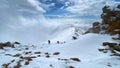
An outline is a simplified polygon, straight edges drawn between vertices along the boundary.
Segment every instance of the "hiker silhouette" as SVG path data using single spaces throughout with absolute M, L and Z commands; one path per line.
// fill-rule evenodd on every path
M 49 45 L 51 43 L 49 39 L 48 42 Z

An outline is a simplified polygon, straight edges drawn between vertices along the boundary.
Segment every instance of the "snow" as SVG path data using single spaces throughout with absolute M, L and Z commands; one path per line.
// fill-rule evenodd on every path
M 14 49 L 9 48 L 5 48 L 5 50 L 0 50 L 0 58 L 2 58 L 2 61 L 0 61 L 0 66 L 5 63 L 7 63 L 14 59 L 15 59 L 15 62 L 10 64 L 11 68 L 12 67 L 17 64 L 15 63 L 20 59 L 16 57 L 13 57 L 5 55 L 5 54 L 9 54 L 14 55 L 18 53 L 22 54 L 22 56 L 37 56 L 38 55 L 33 53 L 40 51 L 41 52 L 40 57 L 34 58 L 32 61 L 31 60 L 29 65 L 24 65 L 25 61 L 21 62 L 22 66 L 21 68 L 51 68 L 52 65 L 55 68 L 63 68 L 71 66 L 74 66 L 76 68 L 90 68 L 88 67 L 97 68 L 109 68 L 108 64 L 112 65 L 112 68 L 119 68 L 119 58 L 113 57 L 111 57 L 107 54 L 102 53 L 98 51 L 98 49 L 102 44 L 102 42 L 107 41 L 105 42 L 110 42 L 112 41 L 111 36 L 107 35 L 95 34 L 90 33 L 88 34 L 82 35 L 81 34 L 77 40 L 73 40 L 68 37 L 69 36 L 72 34 L 73 28 L 68 28 L 67 30 L 60 32 L 62 33 L 65 35 L 59 34 L 59 35 L 54 38 L 56 39 L 51 39 L 51 41 L 57 41 L 57 40 L 66 41 L 66 43 L 62 44 L 53 43 L 53 42 L 50 45 L 46 43 L 44 45 L 40 43 L 34 46 L 29 46 L 31 45 L 17 47 L 18 46 L 17 44 L 15 49 L 13 48 Z M 78 58 L 82 61 L 80 62 L 70 60 L 64 61 L 66 60 L 58 60 L 58 58 L 65 59 L 75 58 L 73 57 Z M 48 52 L 50 56 L 51 57 L 47 58 L 46 57 L 45 53 Z M 33 52 L 31 54 L 25 55 L 25 52 L 29 52 L 29 51 Z M 60 54 L 58 55 L 53 55 L 54 52 L 60 52 Z M 26 47 L 30 48 L 28 49 L 30 50 L 25 50 Z M 66 38 L 70 40 L 65 40 Z M 64 33 L 68 32 L 66 33 L 68 34 L 64 34 Z M 60 37 L 61 36 L 63 37 Z
M 38 0 L 0 0 L 0 5 L 1 3 L 0 10 L 1 15 L 0 18 L 0 31 L 1 29 L 0 36 L 0 41 L 16 41 L 16 40 L 21 42 L 23 43 L 19 45 L 15 45 L 15 48 L 5 47 L 3 48 L 5 49 L 0 49 L 0 68 L 2 68 L 3 64 L 5 64 L 9 63 L 9 68 L 11 67 L 12 68 L 20 62 L 21 66 L 21 68 L 69 68 L 69 66 L 72 66 L 76 68 L 120 68 L 119 62 L 120 58 L 118 57 L 112 57 L 108 55 L 110 54 L 105 54 L 98 51 L 99 48 L 103 48 L 101 46 L 103 42 L 117 42 L 112 40 L 112 36 L 110 36 L 106 34 L 95 34 L 91 33 L 85 34 L 84 33 L 90 26 L 91 28 L 90 24 L 84 22 L 87 22 L 85 21 L 81 21 L 72 19 L 59 19 L 51 21 L 52 20 L 47 19 L 47 20 L 43 17 L 42 13 L 46 12 L 45 11 L 42 7 L 40 7 L 38 2 L 36 1 Z M 25 65 L 25 62 L 29 60 L 23 59 L 22 60 L 22 55 L 24 58 L 27 57 L 33 57 L 31 61 L 30 60 L 28 65 Z M 80 62 L 71 60 L 70 58 L 76 58 L 80 59 Z M 77 38 L 76 40 L 72 39 L 72 36 L 76 36 Z M 54 55 L 55 51 L 61 53 L 57 55 Z M 48 44 L 48 40 L 52 41 L 50 42 L 52 43 Z M 20 54 L 20 56 L 15 56 L 16 54 Z M 57 41 L 61 42 L 58 45 Z M 37 54 L 34 53 L 37 52 L 41 52 Z M 95 5 L 97 1 L 98 0 L 96 0 Z M 81 3 L 81 2 L 77 4 L 77 5 Z M 77 37 L 76 35 L 75 33 L 77 33 Z M 34 43 L 33 45 L 30 43 Z
M 116 11 L 120 11 L 120 9 L 118 8 L 113 9 Z

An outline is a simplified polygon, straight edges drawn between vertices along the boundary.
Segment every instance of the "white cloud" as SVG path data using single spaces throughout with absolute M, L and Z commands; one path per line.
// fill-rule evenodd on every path
M 27 1 L 31 3 L 31 4 L 35 9 L 36 10 L 44 12 L 46 11 L 41 7 L 39 6 L 40 4 L 41 3 L 36 0 L 29 0 Z
M 114 5 L 116 2 L 113 0 L 70 0 L 70 1 L 74 2 L 75 5 L 71 6 L 65 9 L 68 11 L 73 12 L 71 13 L 76 13 L 82 15 L 90 15 L 99 16 L 101 14 L 101 10 L 104 5 Z
M 0 5 L 1 3 L 0 8 L 0 14 L 1 12 L 0 19 L 0 24 L 5 25 L 10 25 L 21 24 L 21 21 L 20 16 L 22 16 L 26 19 L 25 17 L 24 17 L 26 13 L 30 15 L 31 13 L 32 16 L 30 17 L 33 17 L 35 19 L 34 17 L 37 16 L 41 16 L 42 18 L 42 13 L 46 12 L 45 11 L 42 7 L 39 6 L 39 2 L 38 2 L 35 0 L 0 0 Z M 27 19 L 28 21 L 28 18 Z
M 39 2 L 38 2 L 35 0 L 0 0 L 0 39 L 1 43 L 3 41 L 13 41 L 28 42 L 36 42 L 40 41 L 45 40 L 48 35 L 46 25 L 45 27 L 46 20 L 44 18 L 43 13 L 46 11 L 41 7 L 39 6 Z

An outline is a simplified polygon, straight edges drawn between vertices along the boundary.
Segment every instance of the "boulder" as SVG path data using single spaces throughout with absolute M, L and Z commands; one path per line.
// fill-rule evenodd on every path
M 100 31 L 100 23 L 98 22 L 94 22 L 92 28 L 89 28 L 88 31 L 87 31 L 83 34 L 90 33 L 99 33 Z
M 119 52 L 120 52 L 120 46 L 118 45 L 116 46 L 114 46 L 113 49 Z
M 4 49 L 2 44 L 0 42 L 0 49 Z
M 75 40 L 77 39 L 77 37 L 73 36 L 72 35 L 72 39 Z
M 109 45 L 107 46 L 114 47 L 118 44 L 116 43 L 109 43 Z
M 109 45 L 109 42 L 103 42 L 103 46 Z
M 16 42 L 13 43 L 15 44 L 21 44 L 21 43 L 16 41 Z
M 106 29 L 106 26 L 102 26 L 102 30 L 104 30 L 108 31 L 108 33 L 112 34 L 116 34 L 118 33 L 113 30 L 120 29 L 120 5 L 116 6 L 118 7 L 112 8 L 110 10 L 110 6 L 104 6 L 102 10 L 103 12 L 101 16 L 102 20 L 102 25 L 107 24 L 108 25 Z M 120 33 L 119 32 L 119 34 L 120 34 Z
M 53 55 L 59 55 L 60 53 L 61 52 L 57 52 L 53 53 Z
M 120 9 L 120 4 L 116 7 Z
M 69 59 L 75 61 L 80 62 L 80 59 L 78 58 L 71 58 Z
M 41 54 L 41 52 L 34 52 L 34 54 Z
M 94 22 L 93 24 L 93 28 L 100 25 L 100 22 Z
M 103 13 L 109 13 L 110 11 L 109 7 L 111 6 L 104 6 L 102 9 Z

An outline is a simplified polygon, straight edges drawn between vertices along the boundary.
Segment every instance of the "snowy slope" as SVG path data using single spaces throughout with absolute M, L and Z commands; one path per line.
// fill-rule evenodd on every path
M 15 61 L 8 66 L 13 67 L 14 67 L 20 59 L 19 57 L 14 57 L 4 54 L 9 54 L 14 55 L 18 53 L 22 55 L 23 56 L 29 57 L 32 56 L 37 56 L 31 61 L 30 61 L 29 65 L 25 65 L 25 61 L 22 61 L 21 64 L 22 65 L 21 68 L 65 68 L 71 66 L 75 67 L 76 68 L 90 68 L 88 67 L 95 68 L 107 68 L 111 67 L 114 68 L 118 68 L 120 67 L 118 58 L 112 57 L 106 54 L 104 54 L 98 51 L 98 49 L 100 46 L 102 42 L 106 41 L 111 42 L 112 40 L 110 36 L 108 35 L 91 34 L 87 34 L 85 35 L 81 35 L 80 34 L 79 39 L 75 40 L 66 40 L 66 43 L 62 44 L 52 43 L 50 45 L 46 43 L 45 44 L 41 44 L 41 43 L 34 46 L 29 46 L 31 45 L 26 46 L 20 45 L 16 45 L 16 48 L 10 49 L 12 48 L 5 48 L 4 50 L 0 50 L 0 58 L 2 58 L 2 61 L 0 61 L 0 67 L 3 64 L 11 62 L 11 60 L 15 59 Z M 69 60 L 71 58 L 78 58 L 82 61 L 80 62 Z M 64 38 L 71 34 L 70 32 L 66 32 L 69 33 L 63 36 Z M 54 52 L 60 52 L 60 54 L 58 55 L 53 55 Z M 64 41 L 64 40 L 60 39 L 62 38 L 56 37 L 57 40 Z M 65 59 L 69 59 L 67 60 L 58 60 L 58 58 Z M 40 54 L 35 54 L 35 52 L 41 52 Z M 46 57 L 47 54 L 44 54 L 48 52 L 49 57 Z M 31 53 L 27 54 L 24 53 L 28 52 L 31 51 Z M 24 49 L 26 48 L 30 48 L 28 50 Z M 73 29 L 68 29 L 70 30 L 65 30 L 68 31 Z M 112 66 L 107 66 L 110 64 Z M 41 56 L 39 57 L 37 57 L 39 55 Z M 54 42 L 56 41 L 55 39 Z M 64 31 L 63 32 L 64 34 Z M 61 37 L 61 34 L 60 35 Z
M 57 21 L 52 22 L 54 21 L 47 20 L 43 17 L 42 13 L 46 12 L 45 11 L 42 7 L 40 7 L 38 2 L 36 1 L 38 0 L 0 0 L 0 14 L 1 12 L 0 19 L 0 42 L 3 41 L 19 41 L 23 43 L 19 45 L 15 45 L 15 48 L 5 47 L 4 49 L 0 49 L 0 68 L 15 68 L 16 65 L 20 66 L 20 68 L 70 68 L 70 66 L 77 68 L 120 68 L 119 61 L 120 58 L 112 57 L 111 58 L 108 54 L 104 54 L 98 51 L 98 49 L 104 41 L 109 42 L 113 41 L 109 35 L 93 34 L 92 33 L 86 34 L 82 34 L 91 26 L 84 24 L 75 23 L 74 24 L 74 20 L 67 21 L 61 20 L 65 23 L 61 23 Z M 76 36 L 76 29 L 77 31 L 77 40 L 73 40 L 71 36 Z M 80 59 L 80 62 L 78 61 L 71 60 L 70 58 L 76 58 Z M 49 45 L 47 40 L 48 40 L 52 41 Z M 25 44 L 29 42 L 30 43 L 36 43 L 34 44 Z M 54 54 L 56 52 L 60 54 L 54 55 Z M 61 42 L 58 45 L 57 41 Z M 73 22 L 73 23 L 70 23 L 70 21 Z

